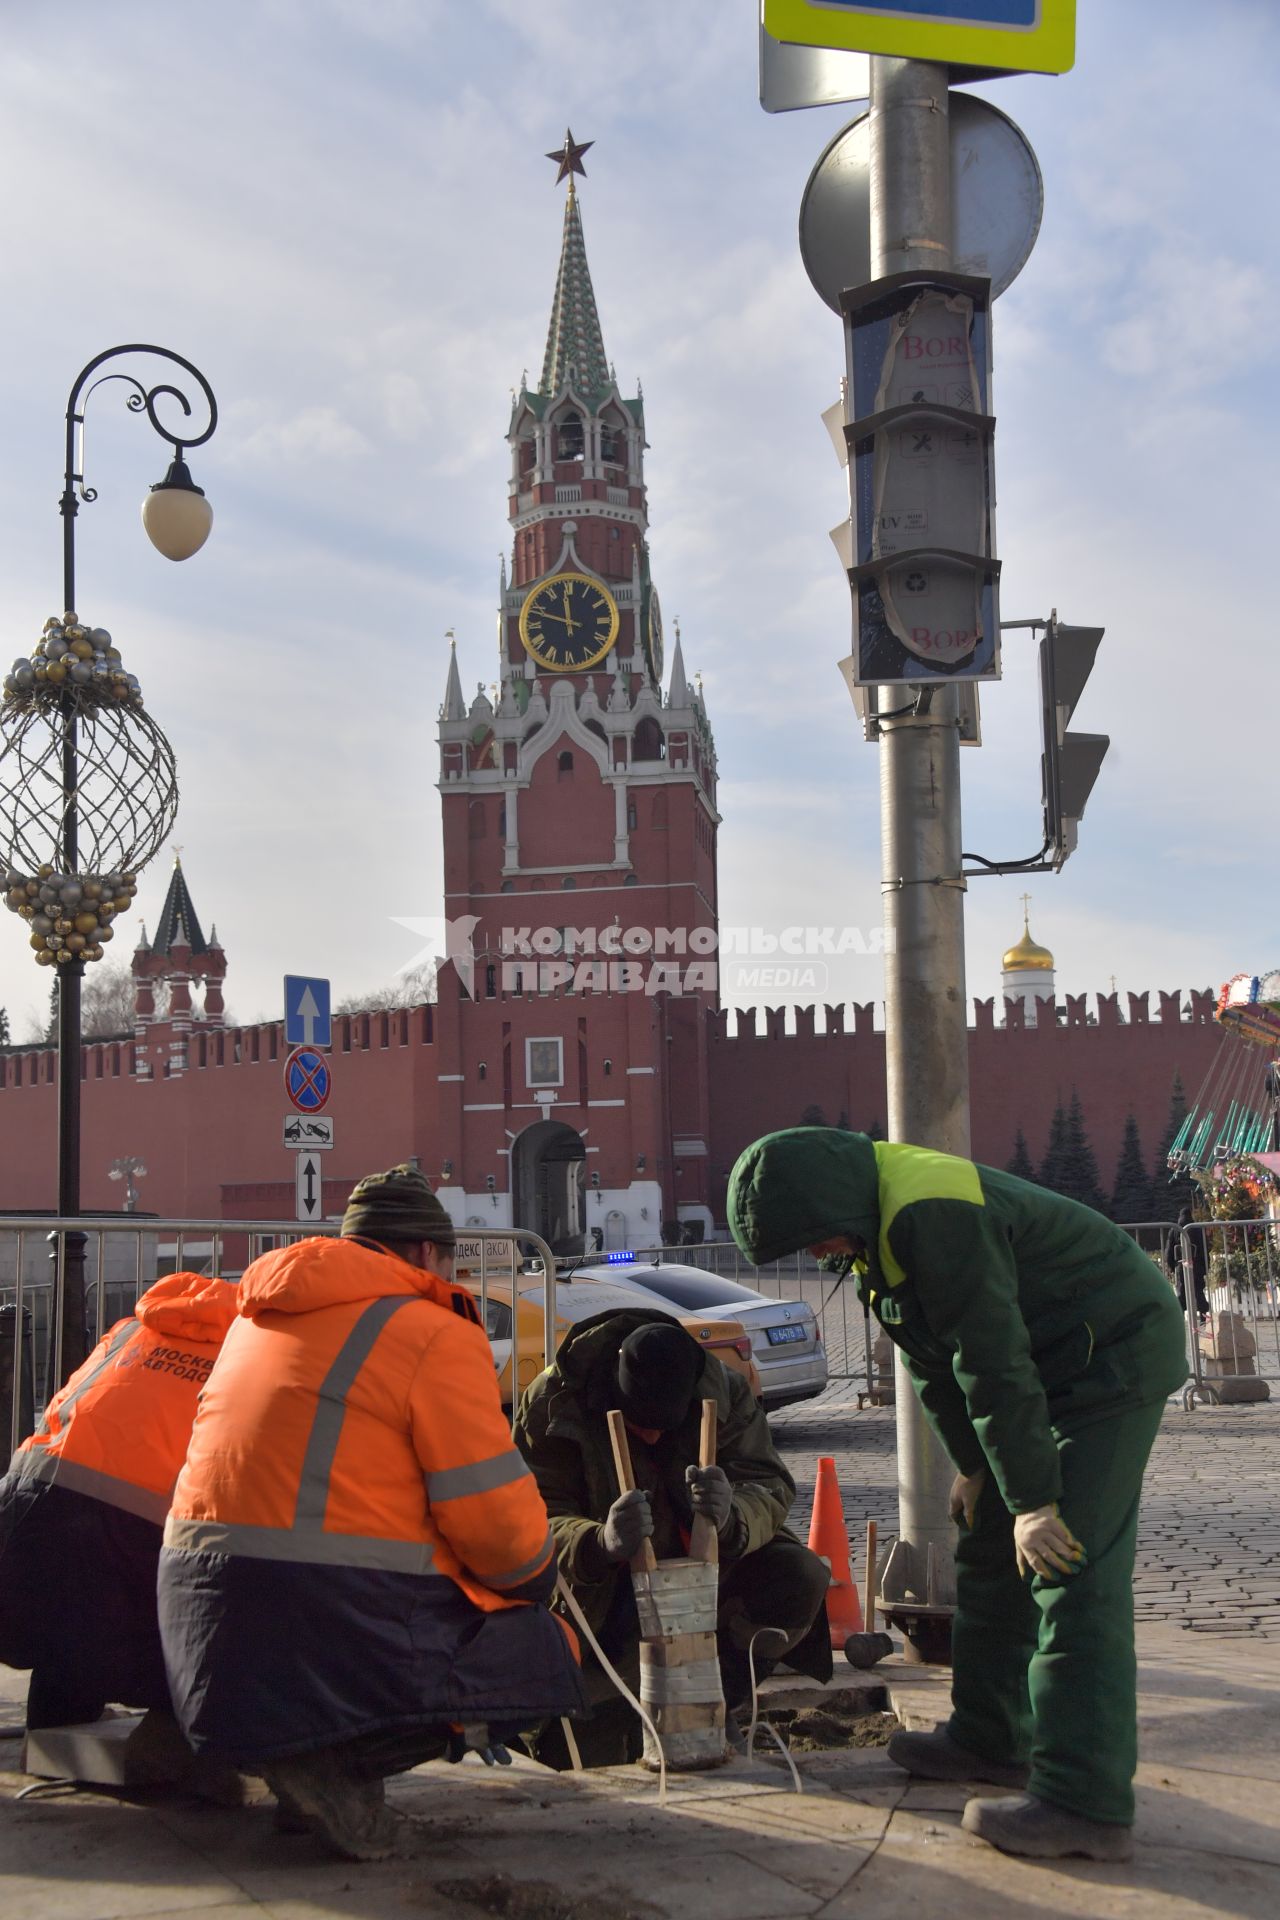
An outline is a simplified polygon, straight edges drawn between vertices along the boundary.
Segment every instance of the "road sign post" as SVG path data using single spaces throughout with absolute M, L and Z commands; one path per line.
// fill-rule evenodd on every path
M 875 689 L 880 738 L 888 1137 L 963 1156 L 970 1153 L 967 1016 L 964 940 L 958 690 L 952 685 L 933 685 L 904 713 L 901 689 Z M 949 98 L 947 69 L 937 64 L 878 56 L 872 59 L 871 242 L 873 277 L 947 270 L 951 259 Z M 899 1480 L 900 1588 L 922 1602 L 950 1600 L 954 1529 L 949 1516 L 950 1463 L 930 1428 L 899 1356 L 895 1399 Z

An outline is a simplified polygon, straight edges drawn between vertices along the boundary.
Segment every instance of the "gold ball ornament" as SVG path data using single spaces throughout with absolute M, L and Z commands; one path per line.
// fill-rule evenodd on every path
M 112 927 L 108 925 L 103 925 L 100 929 L 98 935 L 98 941 L 104 943 L 110 941 L 114 936 L 114 931 Z
M 75 916 L 74 927 L 77 934 L 86 936 L 92 935 L 96 932 L 98 925 L 97 915 L 89 911 L 83 911 Z
M 72 920 L 61 915 L 55 920 L 54 931 L 63 936 L 70 934 L 74 929 Z
M 42 863 L 37 870 L 38 877 L 41 879 L 47 879 L 53 872 L 53 868 L 51 864 L 47 863 Z
M 71 933 L 67 938 L 67 949 L 72 955 L 77 955 L 83 952 L 87 943 L 83 935 L 78 933 Z
M 32 949 L 38 951 L 46 950 L 47 946 L 46 936 L 38 933 L 32 933 L 29 938 L 29 944 Z
M 115 897 L 114 904 L 117 912 L 126 911 L 132 903 L 133 891 L 123 891 Z
M 36 961 L 38 965 L 47 966 L 54 964 L 55 959 L 55 955 L 46 948 L 42 951 L 36 954 Z
M 73 957 L 69 949 L 63 948 L 59 948 L 56 953 L 55 957 L 58 965 L 64 965 L 69 963 Z
M 71 639 L 71 650 L 78 660 L 87 662 L 93 659 L 95 650 L 92 642 L 82 635 Z
M 95 944 L 86 949 L 85 958 L 92 961 L 100 961 L 104 956 L 103 947 L 99 944 Z
M 48 683 L 55 685 L 61 685 L 67 680 L 67 669 L 60 660 L 50 663 L 46 671 L 46 679 Z

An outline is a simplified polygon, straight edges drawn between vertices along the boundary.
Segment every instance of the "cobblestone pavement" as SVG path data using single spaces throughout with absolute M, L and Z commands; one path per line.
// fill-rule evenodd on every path
M 1141 1623 L 1171 1622 L 1197 1633 L 1253 1635 L 1280 1641 L 1280 1402 L 1184 1411 L 1180 1399 L 1170 1402 L 1146 1476 L 1135 1577 L 1136 1615 Z M 807 1531 L 818 1456 L 834 1456 L 852 1544 L 855 1576 L 861 1578 L 863 1528 L 867 1519 L 877 1520 L 882 1544 L 897 1528 L 895 1430 L 893 1409 L 857 1409 L 856 1383 L 838 1382 L 818 1399 L 782 1410 L 771 1421 L 777 1441 L 797 1481 L 798 1497 L 792 1523 Z

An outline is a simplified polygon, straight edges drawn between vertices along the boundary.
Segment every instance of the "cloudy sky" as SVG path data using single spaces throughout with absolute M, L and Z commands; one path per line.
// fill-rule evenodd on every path
M 80 614 L 111 629 L 178 753 L 183 801 L 177 837 L 198 909 L 228 949 L 228 1002 L 239 1020 L 276 1014 L 284 971 L 328 973 L 341 994 L 386 982 L 420 944 L 397 920 L 439 912 L 441 861 L 434 731 L 453 627 L 467 687 L 493 678 L 496 588 L 505 524 L 509 389 L 541 366 L 563 211 L 548 160 L 566 125 L 595 144 L 580 198 L 606 346 L 627 392 L 645 386 L 654 575 L 704 684 L 720 757 L 722 918 L 727 924 L 878 923 L 878 751 L 863 744 L 834 663 L 849 647 L 849 594 L 826 536 L 843 509 L 843 479 L 820 421 L 841 374 L 840 328 L 804 277 L 795 226 L 808 171 L 849 110 L 766 116 L 758 106 L 754 0 L 220 0 L 216 7 L 174 7 L 169 0 L 0 0 L 0 251 L 5 281 L 0 389 L 0 612 L 8 655 L 28 649 L 60 602 L 61 423 L 72 378 L 94 354 L 121 341 L 155 341 L 196 362 L 217 390 L 221 423 L 191 465 L 216 507 L 210 544 L 181 568 L 152 552 L 137 507 L 166 450 L 109 386 L 90 402 L 86 476 L 101 496 L 79 516 Z M 1048 612 L 1108 633 L 1075 724 L 1114 737 L 1068 870 L 1031 881 L 1033 931 L 1057 954 L 1059 990 L 1200 986 L 1280 962 L 1274 882 L 1277 665 L 1269 591 L 1279 406 L 1267 318 L 1279 309 L 1271 136 L 1280 106 L 1280 11 L 1268 0 L 1082 0 L 1078 65 L 1066 78 L 1018 77 L 981 88 L 1024 128 L 1045 173 L 1045 222 L 1030 264 L 995 309 L 998 523 L 1006 620 Z M 1030 854 L 1040 842 L 1033 643 L 1012 635 L 1003 684 L 982 691 L 985 746 L 964 756 L 965 846 L 994 858 Z M 969 992 L 995 992 L 1001 951 L 1020 931 L 1022 881 L 977 880 L 967 904 Z M 18 921 L 0 914 L 0 996 L 19 1036 L 47 995 Z M 838 990 L 878 999 L 879 962 L 851 962 Z M 139 907 L 154 925 L 169 855 L 144 874 Z

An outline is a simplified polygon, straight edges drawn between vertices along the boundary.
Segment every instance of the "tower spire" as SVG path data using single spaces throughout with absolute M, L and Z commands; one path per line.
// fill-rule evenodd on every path
M 450 660 L 443 711 L 443 719 L 450 721 L 460 720 L 466 718 L 466 706 L 463 698 L 457 662 L 456 641 L 453 630 L 449 630 L 446 636 L 450 643 Z
M 586 396 L 602 391 L 610 385 L 610 374 L 586 254 L 574 175 L 586 176 L 581 157 L 595 142 L 575 143 L 570 129 L 566 131 L 564 148 L 547 156 L 558 163 L 557 182 L 569 178 L 561 251 L 540 385 L 542 393 L 551 396 L 564 386 L 570 365 L 576 370 L 576 385 Z

